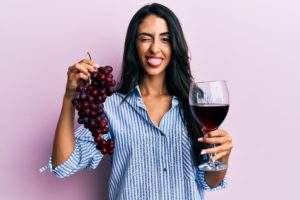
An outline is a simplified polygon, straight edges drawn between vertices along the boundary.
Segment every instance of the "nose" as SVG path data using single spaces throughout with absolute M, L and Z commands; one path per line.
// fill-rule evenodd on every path
M 154 54 L 155 54 L 159 53 L 160 49 L 160 44 L 158 40 L 154 40 L 150 47 L 150 52 Z

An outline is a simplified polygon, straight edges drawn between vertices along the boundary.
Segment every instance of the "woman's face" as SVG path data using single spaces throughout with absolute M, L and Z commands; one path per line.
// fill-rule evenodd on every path
M 166 68 L 170 62 L 171 56 L 171 46 L 170 42 L 168 25 L 164 19 L 154 15 L 150 15 L 145 18 L 139 26 L 137 35 L 136 46 L 139 59 L 142 66 L 146 74 L 146 75 L 150 76 L 165 75 Z

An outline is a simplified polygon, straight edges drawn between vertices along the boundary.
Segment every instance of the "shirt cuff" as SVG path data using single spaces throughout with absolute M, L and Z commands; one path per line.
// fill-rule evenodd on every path
M 209 186 L 205 180 L 205 171 L 200 170 L 198 169 L 196 173 L 196 181 L 201 189 L 205 190 L 206 191 L 215 191 L 225 188 L 227 185 L 227 177 L 226 174 L 224 178 L 218 186 L 213 188 Z
M 48 169 L 49 171 L 54 173 L 57 177 L 62 178 L 67 177 L 75 173 L 75 172 L 80 161 L 80 157 L 79 155 L 78 148 L 75 147 L 72 153 L 68 159 L 66 161 L 54 168 L 53 169 L 52 160 L 52 156 L 50 156 L 47 166 L 41 168 L 39 172 L 43 172 L 47 170 Z

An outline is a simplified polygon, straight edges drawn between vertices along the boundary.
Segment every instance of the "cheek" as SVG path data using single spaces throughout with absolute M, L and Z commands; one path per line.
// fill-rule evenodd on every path
M 138 44 L 140 45 L 136 45 L 137 52 L 139 56 L 139 57 L 143 57 L 143 56 L 145 53 L 146 49 L 145 45 Z
M 165 55 L 167 59 L 171 59 L 171 55 L 172 53 L 171 48 L 167 48 L 165 51 Z

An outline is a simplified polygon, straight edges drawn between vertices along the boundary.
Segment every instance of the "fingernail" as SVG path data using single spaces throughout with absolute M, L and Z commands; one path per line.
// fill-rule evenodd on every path
M 203 141 L 203 137 L 201 137 L 197 139 L 199 140 L 197 141 L 202 142 Z
M 201 155 L 203 155 L 207 153 L 205 152 L 207 151 L 203 150 L 201 151 Z
M 95 67 L 99 67 L 99 66 L 96 62 L 94 65 Z

